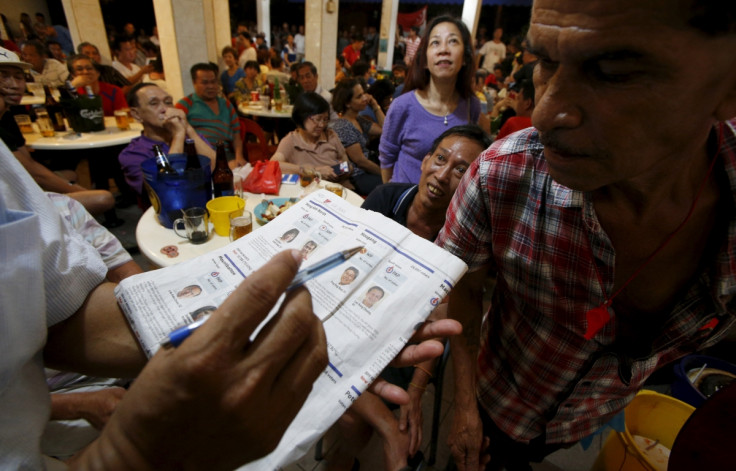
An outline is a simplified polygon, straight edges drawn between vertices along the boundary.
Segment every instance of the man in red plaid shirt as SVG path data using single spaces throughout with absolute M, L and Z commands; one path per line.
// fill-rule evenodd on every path
M 736 128 L 736 10 L 733 2 L 645 0 L 535 0 L 527 42 L 540 61 L 534 72 L 536 103 L 532 127 L 495 143 L 470 166 L 456 193 L 437 243 L 465 260 L 471 269 L 450 295 L 449 314 L 464 323 L 464 335 L 451 339 L 456 381 L 455 412 L 449 443 L 459 470 L 491 469 L 524 470 L 556 449 L 570 445 L 591 434 L 626 406 L 654 370 L 686 354 L 713 345 L 734 331 L 736 280 Z M 488 267 L 496 268 L 499 277 L 491 308 L 481 327 L 481 286 Z

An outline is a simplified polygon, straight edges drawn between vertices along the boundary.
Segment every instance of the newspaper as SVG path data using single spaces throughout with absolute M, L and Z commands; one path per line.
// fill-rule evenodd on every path
M 365 248 L 342 265 L 306 283 L 312 297 L 315 314 L 322 320 L 328 344 L 329 365 L 315 382 L 309 397 L 277 447 L 270 455 L 239 469 L 277 470 L 301 458 L 324 433 L 363 392 L 403 347 L 415 329 L 442 300 L 468 268 L 461 260 L 378 213 L 355 207 L 328 191 L 321 190 L 310 194 L 266 225 L 225 247 L 174 266 L 134 276 L 122 281 L 115 291 L 117 299 L 147 355 L 152 356 L 170 331 L 189 323 L 220 305 L 242 280 L 265 263 L 276 253 L 291 248 L 301 249 L 305 259 L 302 268 L 342 250 L 360 246 Z M 264 324 L 277 312 L 280 300 L 264 322 Z

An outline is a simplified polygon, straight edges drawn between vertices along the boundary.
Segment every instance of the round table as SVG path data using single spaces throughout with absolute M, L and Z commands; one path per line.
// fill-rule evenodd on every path
M 163 267 L 174 265 L 180 262 L 194 258 L 226 245 L 230 243 L 229 237 L 220 236 L 216 234 L 210 222 L 210 236 L 207 242 L 196 245 L 191 243 L 188 239 L 178 236 L 173 229 L 162 227 L 157 218 L 152 206 L 141 217 L 136 228 L 136 240 L 141 253 L 156 266 Z M 282 184 L 278 195 L 269 195 L 246 193 L 243 196 L 246 201 L 245 210 L 252 214 L 256 206 L 264 199 L 270 199 L 280 197 L 288 198 L 301 196 L 303 190 L 300 185 L 292 185 Z M 343 189 L 344 198 L 353 205 L 360 206 L 364 200 L 356 193 L 347 189 Z M 162 252 L 163 247 L 176 247 L 175 257 L 171 257 Z M 261 225 L 253 215 L 253 230 L 257 230 Z M 184 232 L 181 228 L 179 232 Z
M 43 105 L 46 101 L 45 96 L 25 95 L 21 98 L 20 105 Z
M 238 111 L 242 114 L 270 118 L 291 118 L 293 105 L 284 105 L 281 111 L 277 111 L 273 108 L 270 110 L 264 109 L 262 106 L 254 107 L 249 106 L 248 102 L 243 102 L 238 105 Z
M 40 133 L 26 134 L 24 135 L 27 145 L 35 150 L 68 150 L 89 149 L 128 144 L 133 138 L 140 136 L 142 129 L 141 123 L 131 123 L 129 130 L 121 130 L 117 128 L 114 117 L 105 117 L 105 130 L 101 131 L 84 133 L 76 133 L 69 127 L 69 131 L 58 133 L 53 137 L 43 137 Z

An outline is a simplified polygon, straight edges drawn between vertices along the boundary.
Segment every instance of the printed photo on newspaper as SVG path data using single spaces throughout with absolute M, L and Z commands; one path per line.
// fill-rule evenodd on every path
M 278 469 L 299 459 L 364 391 L 403 347 L 415 329 L 445 297 L 468 268 L 461 260 L 378 213 L 355 207 L 328 191 L 322 190 L 309 195 L 263 227 L 221 249 L 174 266 L 137 275 L 122 281 L 115 291 L 119 303 L 147 355 L 153 356 L 169 332 L 192 322 L 216 309 L 238 285 L 245 278 L 279 252 L 288 249 L 300 249 L 304 258 L 302 269 L 342 250 L 363 246 L 363 250 L 338 267 L 324 273 L 306 283 L 312 297 L 315 314 L 322 320 L 328 344 L 329 365 L 316 381 L 307 400 L 274 452 L 242 468 L 249 470 Z M 278 311 L 279 301 L 263 324 Z

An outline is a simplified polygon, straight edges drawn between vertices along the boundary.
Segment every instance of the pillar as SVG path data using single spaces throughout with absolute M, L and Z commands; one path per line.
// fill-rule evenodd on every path
M 257 0 L 256 4 L 257 24 L 258 32 L 264 33 L 268 47 L 272 46 L 270 28 L 270 0 Z
M 471 38 L 475 38 L 476 36 L 482 3 L 482 0 L 465 0 L 463 6 L 462 15 L 462 19 L 470 31 Z
M 385 70 L 390 70 L 393 63 L 393 57 L 396 44 L 397 17 L 398 13 L 399 0 L 384 0 L 382 4 L 381 21 L 380 26 L 379 39 L 378 68 Z
M 339 5 L 337 0 L 305 0 L 305 36 L 307 40 L 305 48 L 305 60 L 313 62 L 319 72 L 319 78 L 322 88 L 328 90 L 334 88 L 335 70 L 335 59 L 337 55 L 338 19 L 338 13 Z M 332 8 L 332 12 L 327 12 L 328 4 Z
M 105 29 L 101 10 L 99 0 L 62 0 L 62 4 L 65 14 L 68 26 L 75 48 L 82 42 L 89 42 L 96 45 L 104 61 L 108 63 L 112 58 Z
M 192 65 L 201 62 L 218 62 L 219 51 L 225 46 L 230 44 L 230 32 L 229 9 L 227 0 L 153 0 L 154 11 L 159 34 L 162 59 L 169 92 L 176 100 L 193 92 L 193 87 L 189 71 Z

